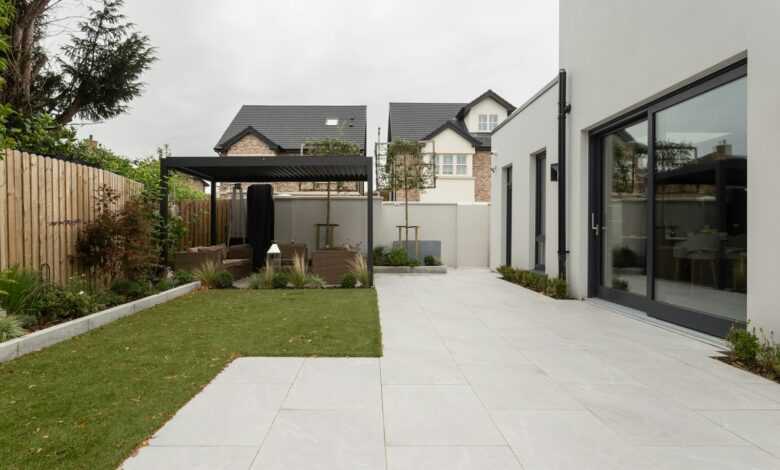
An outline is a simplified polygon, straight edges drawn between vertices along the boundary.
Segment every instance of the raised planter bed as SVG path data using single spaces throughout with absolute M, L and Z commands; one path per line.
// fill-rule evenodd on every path
M 137 300 L 120 305 L 86 316 L 50 327 L 15 339 L 0 343 L 0 363 L 5 362 L 32 352 L 37 351 L 97 328 L 119 319 L 136 313 L 192 292 L 200 287 L 200 282 L 193 282 Z
M 447 267 L 443 265 L 439 266 L 417 266 L 413 267 L 407 266 L 374 266 L 374 272 L 377 273 L 400 274 L 447 274 Z

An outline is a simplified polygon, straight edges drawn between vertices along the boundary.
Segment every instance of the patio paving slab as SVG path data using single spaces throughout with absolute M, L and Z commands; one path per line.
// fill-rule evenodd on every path
M 473 470 L 487 468 L 499 470 L 633 469 L 642 470 L 780 470 L 780 385 L 711 359 L 719 346 L 626 316 L 596 302 L 556 301 L 501 280 L 487 270 L 452 270 L 446 275 L 379 275 L 377 281 L 385 357 L 379 358 L 241 358 L 234 361 L 124 465 L 129 469 L 190 468 L 257 470 L 298 469 Z
M 251 468 L 253 470 L 282 470 L 295 469 L 318 470 L 383 470 L 385 466 L 385 452 L 381 417 L 378 409 L 368 410 L 282 410 Z

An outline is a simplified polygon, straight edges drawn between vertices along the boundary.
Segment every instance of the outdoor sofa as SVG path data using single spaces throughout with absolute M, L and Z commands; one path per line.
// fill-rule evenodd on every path
M 252 273 L 252 247 L 247 244 L 235 245 L 228 247 L 222 243 L 218 245 L 194 247 L 181 251 L 175 253 L 173 259 L 173 267 L 177 270 L 195 271 L 209 261 L 229 272 L 233 275 L 234 279 L 239 279 L 248 276 Z

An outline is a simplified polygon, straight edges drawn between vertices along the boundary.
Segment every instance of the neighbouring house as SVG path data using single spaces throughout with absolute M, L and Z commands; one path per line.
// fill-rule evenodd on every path
M 435 155 L 436 175 L 435 187 L 414 194 L 409 198 L 425 202 L 489 202 L 491 198 L 491 131 L 503 121 L 515 109 L 513 105 L 493 91 L 489 90 L 469 103 L 425 103 L 391 102 L 389 108 L 388 143 L 397 140 L 412 140 L 424 142 L 424 154 L 429 157 Z
M 207 188 L 209 186 L 207 182 L 200 178 L 188 175 L 182 175 L 183 179 L 183 183 L 193 190 L 201 193 L 205 193 Z
M 225 157 L 258 156 L 301 155 L 307 142 L 328 139 L 336 139 L 348 141 L 359 147 L 361 156 L 366 154 L 366 106 L 324 105 L 243 105 L 226 129 L 214 148 L 218 155 Z M 274 183 L 275 192 L 289 193 L 321 189 L 323 185 L 316 183 Z M 233 184 L 220 185 L 220 193 L 224 194 L 232 191 Z
M 711 2 L 707 0 L 638 2 L 560 0 L 560 74 L 514 112 L 492 133 L 495 172 L 492 176 L 490 265 L 494 267 L 505 264 L 566 277 L 573 297 L 603 299 L 665 321 L 723 337 L 735 323 L 780 331 L 776 281 L 780 275 L 780 218 L 771 205 L 780 198 L 776 136 L 780 123 L 780 89 L 776 84 L 780 69 L 776 49 L 780 36 L 776 23 L 780 13 L 777 2 Z

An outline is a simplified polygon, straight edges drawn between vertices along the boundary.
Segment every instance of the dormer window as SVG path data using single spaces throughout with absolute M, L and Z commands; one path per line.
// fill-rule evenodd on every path
M 498 114 L 479 114 L 479 132 L 491 132 L 497 127 L 498 123 Z
M 339 123 L 339 119 L 337 118 L 327 118 L 326 121 L 326 126 L 337 126 Z

